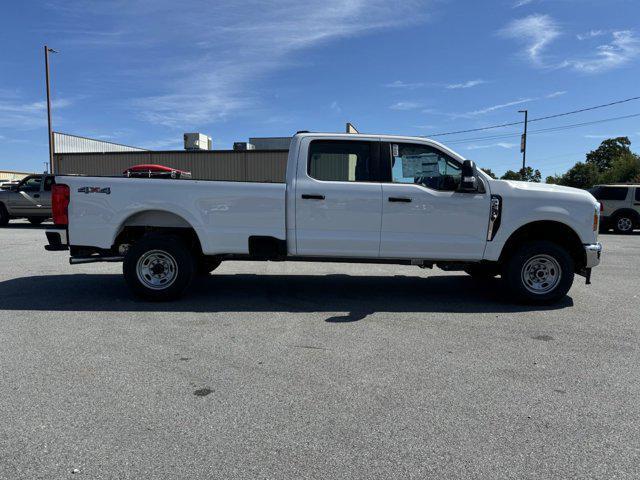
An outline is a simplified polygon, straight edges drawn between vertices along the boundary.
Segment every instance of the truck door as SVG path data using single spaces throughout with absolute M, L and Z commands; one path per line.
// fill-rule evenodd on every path
M 383 184 L 383 212 L 381 232 L 381 258 L 413 258 L 459 260 L 482 260 L 486 243 L 490 206 L 490 192 L 480 193 L 466 193 L 457 191 L 461 176 L 461 163 L 445 152 L 431 145 L 406 143 L 390 144 L 384 143 L 381 164 L 387 162 L 390 181 Z
M 25 216 L 38 215 L 41 211 L 41 193 L 42 175 L 32 175 L 24 179 L 18 186 L 17 191 L 11 192 L 9 198 L 10 214 L 17 216 Z
M 296 251 L 298 255 L 308 256 L 357 257 L 374 258 L 379 256 L 380 240 L 380 225 L 382 213 L 382 186 L 380 181 L 375 181 L 376 161 L 379 157 L 379 141 L 307 139 L 300 150 L 306 158 L 299 158 L 295 192 L 296 198 Z

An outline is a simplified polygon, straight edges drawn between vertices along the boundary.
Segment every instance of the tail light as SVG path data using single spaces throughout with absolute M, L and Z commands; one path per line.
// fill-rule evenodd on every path
M 604 210 L 604 204 L 602 202 L 598 202 L 600 203 L 600 212 L 602 213 Z
M 53 221 L 55 225 L 68 225 L 68 207 L 70 200 L 70 190 L 68 185 L 62 184 L 54 184 L 52 187 L 52 211 Z

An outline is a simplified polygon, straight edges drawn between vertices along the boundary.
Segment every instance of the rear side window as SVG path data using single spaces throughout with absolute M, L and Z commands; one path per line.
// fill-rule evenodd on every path
M 356 182 L 366 182 L 371 181 L 371 142 L 354 141 L 313 140 L 310 145 L 308 172 L 311 177 L 318 180 L 327 181 Z
M 599 200 L 609 200 L 620 201 L 625 200 L 627 196 L 628 188 L 624 187 L 598 187 L 594 193 L 595 198 Z

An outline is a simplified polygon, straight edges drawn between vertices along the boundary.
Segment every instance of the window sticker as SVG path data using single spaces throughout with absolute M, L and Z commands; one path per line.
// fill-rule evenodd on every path
M 402 173 L 403 177 L 408 178 L 430 177 L 438 175 L 438 160 L 425 158 L 424 156 L 418 155 L 413 156 L 402 157 Z

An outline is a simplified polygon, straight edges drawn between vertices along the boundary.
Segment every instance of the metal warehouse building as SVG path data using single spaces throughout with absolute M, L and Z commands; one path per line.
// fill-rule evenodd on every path
M 125 169 L 138 164 L 158 164 L 192 172 L 192 178 L 206 180 L 248 181 L 261 182 L 284 182 L 288 152 L 288 143 L 279 139 L 279 146 L 286 145 L 287 149 L 251 150 L 236 151 L 232 150 L 152 151 L 134 147 L 56 132 L 54 136 L 54 159 L 53 172 L 59 174 L 78 174 L 96 176 L 120 176 Z

